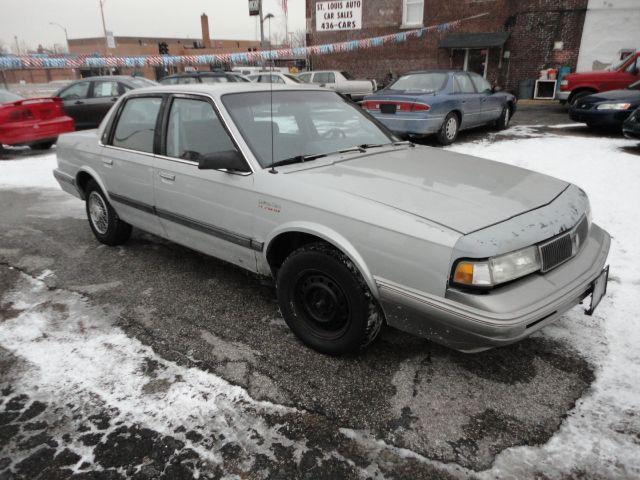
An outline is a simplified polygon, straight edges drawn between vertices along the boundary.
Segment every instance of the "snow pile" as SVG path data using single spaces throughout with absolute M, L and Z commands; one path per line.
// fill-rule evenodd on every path
M 48 188 L 61 189 L 53 176 L 53 171 L 57 165 L 55 152 L 50 154 L 27 158 L 23 158 L 15 160 L 0 161 L 0 186 L 5 187 L 21 187 Z
M 542 138 L 525 138 L 492 143 L 482 142 L 454 145 L 451 150 L 512 164 L 558 177 L 576 184 L 585 190 L 590 197 L 594 221 L 611 233 L 612 241 L 609 259 L 611 274 L 608 292 L 593 317 L 586 317 L 578 306 L 553 325 L 542 330 L 539 335 L 552 337 L 565 343 L 593 363 L 596 368 L 596 379 L 589 394 L 579 401 L 558 432 L 546 444 L 539 447 L 521 447 L 509 449 L 498 455 L 492 469 L 482 473 L 485 478 L 516 478 L 531 477 L 541 472 L 547 477 L 558 478 L 586 472 L 588 477 L 603 478 L 639 478 L 640 469 L 640 326 L 637 315 L 640 310 L 640 269 L 636 263 L 640 258 L 640 227 L 638 213 L 640 202 L 640 156 L 631 152 L 638 142 L 621 139 L 578 137 L 548 135 Z
M 165 360 L 154 353 L 152 349 L 129 337 L 115 325 L 117 315 L 92 306 L 79 294 L 61 290 L 49 290 L 42 281 L 22 274 L 15 289 L 0 299 L 20 314 L 0 323 L 0 345 L 24 361 L 16 385 L 21 392 L 49 403 L 53 398 L 60 405 L 85 403 L 87 411 L 105 409 L 117 412 L 110 429 L 101 432 L 106 436 L 122 421 L 139 424 L 163 434 L 176 437 L 198 453 L 200 457 L 213 463 L 221 463 L 220 447 L 234 441 L 253 456 L 262 454 L 275 461 L 272 446 L 276 443 L 293 448 L 298 461 L 305 450 L 304 443 L 296 443 L 281 434 L 276 427 L 269 426 L 262 417 L 267 414 L 275 415 L 295 412 L 291 409 L 266 402 L 254 401 L 244 389 L 230 384 L 221 378 L 196 368 L 187 368 Z M 219 439 L 208 445 L 192 442 L 182 433 L 175 433 L 180 426 L 183 432 L 196 431 L 205 438 Z M 92 451 L 79 444 L 72 446 L 88 461 L 92 460 Z

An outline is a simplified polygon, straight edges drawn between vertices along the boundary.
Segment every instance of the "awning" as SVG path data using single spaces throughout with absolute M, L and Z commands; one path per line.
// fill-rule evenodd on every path
M 479 48 L 502 47 L 508 38 L 509 36 L 509 32 L 496 32 L 494 33 L 463 33 L 449 34 L 443 38 L 439 46 L 441 48 L 457 49 L 470 48 Z

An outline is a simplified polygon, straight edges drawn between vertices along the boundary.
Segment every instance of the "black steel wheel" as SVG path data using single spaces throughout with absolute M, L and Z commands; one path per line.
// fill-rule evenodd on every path
M 383 314 L 359 272 L 348 257 L 328 244 L 314 243 L 302 247 L 290 254 L 279 269 L 277 277 L 277 289 L 279 305 L 284 318 L 290 328 L 303 343 L 320 352 L 335 355 L 358 351 L 366 347 L 377 337 L 383 322 Z

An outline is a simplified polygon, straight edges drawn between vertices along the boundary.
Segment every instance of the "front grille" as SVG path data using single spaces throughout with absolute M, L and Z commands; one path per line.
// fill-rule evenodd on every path
M 586 215 L 574 228 L 546 242 L 539 245 L 539 250 L 541 262 L 541 271 L 546 272 L 554 268 L 574 256 L 587 237 L 589 227 Z

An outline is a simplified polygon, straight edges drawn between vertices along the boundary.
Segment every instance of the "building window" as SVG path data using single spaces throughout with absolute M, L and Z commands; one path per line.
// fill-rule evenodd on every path
M 403 0 L 403 25 L 409 26 L 422 25 L 423 21 L 424 4 L 424 0 Z

